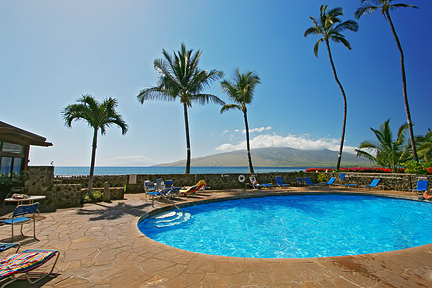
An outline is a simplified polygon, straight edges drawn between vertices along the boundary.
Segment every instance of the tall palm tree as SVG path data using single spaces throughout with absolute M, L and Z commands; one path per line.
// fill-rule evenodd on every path
M 380 125 L 380 129 L 378 130 L 370 128 L 374 133 L 377 139 L 377 142 L 369 141 L 362 141 L 358 149 L 355 149 L 357 156 L 362 156 L 384 167 L 391 167 L 396 174 L 401 163 L 407 160 L 405 157 L 404 148 L 406 143 L 405 133 L 408 128 L 408 124 L 406 123 L 400 126 L 398 131 L 396 140 L 393 139 L 393 134 L 389 125 L 390 119 L 387 119 L 384 123 Z
M 338 156 L 336 169 L 339 170 L 340 166 L 344 141 L 346 125 L 347 103 L 346 95 L 342 85 L 338 78 L 333 60 L 332 54 L 330 48 L 329 39 L 337 43 L 341 43 L 351 51 L 351 46 L 350 44 L 341 33 L 343 31 L 347 29 L 356 32 L 358 31 L 358 24 L 356 21 L 350 20 L 343 22 L 339 18 L 344 12 L 342 8 L 338 7 L 334 8 L 327 12 L 327 5 L 322 5 L 320 8 L 320 17 L 318 21 L 312 17 L 310 17 L 314 24 L 314 25 L 306 30 L 304 34 L 304 38 L 311 34 L 314 35 L 318 35 L 323 36 L 315 43 L 314 50 L 315 55 L 318 59 L 318 51 L 320 42 L 325 42 L 327 48 L 328 54 L 335 79 L 342 93 L 344 104 L 344 111 L 342 131 L 340 146 Z
M 212 82 L 223 77 L 223 72 L 215 69 L 209 71 L 199 69 L 198 66 L 201 54 L 201 49 L 194 53 L 193 50 L 186 50 L 185 44 L 181 44 L 181 51 L 174 52 L 174 56 L 169 55 L 164 49 L 162 53 L 165 59 L 154 59 L 154 66 L 159 76 L 157 87 L 148 88 L 141 91 L 137 97 L 138 101 L 142 104 L 147 100 L 155 100 L 174 101 L 179 98 L 184 110 L 184 117 L 186 134 L 187 156 L 185 174 L 190 174 L 190 167 L 191 155 L 188 117 L 188 107 L 192 107 L 192 102 L 196 102 L 200 104 L 206 104 L 210 102 L 216 103 L 222 105 L 226 103 L 214 95 L 201 93 L 203 89 L 209 87 Z
M 419 159 L 421 159 L 426 162 L 431 162 L 432 160 L 432 130 L 429 128 L 427 132 L 424 136 L 420 136 L 416 137 L 416 143 L 418 146 L 418 153 Z
M 69 105 L 62 110 L 62 116 L 65 121 L 65 125 L 71 128 L 73 121 L 82 120 L 87 122 L 89 126 L 94 129 L 92 147 L 91 163 L 88 190 L 90 194 L 92 190 L 96 151 L 98 132 L 100 129 L 101 135 L 105 135 L 106 129 L 110 127 L 114 124 L 121 128 L 123 136 L 128 130 L 128 126 L 122 118 L 123 117 L 114 110 L 118 104 L 117 100 L 111 97 L 104 99 L 102 103 L 100 103 L 94 99 L 92 95 L 87 94 L 78 99 L 77 98 L 77 103 Z
M 412 5 L 397 3 L 393 3 L 393 0 L 361 0 L 361 7 L 358 8 L 354 15 L 358 20 L 362 15 L 372 13 L 380 9 L 385 19 L 388 20 L 394 37 L 396 41 L 400 54 L 403 86 L 403 91 L 404 103 L 407 116 L 407 123 L 408 123 L 410 139 L 413 157 L 413 161 L 418 161 L 417 148 L 416 150 L 415 140 L 409 106 L 407 93 L 406 74 L 405 72 L 404 55 L 401 44 L 392 21 L 389 11 L 393 10 L 397 8 L 408 8 L 406 7 L 419 8 Z
M 249 172 L 254 173 L 251 156 L 250 149 L 249 129 L 248 125 L 247 114 L 247 109 L 246 105 L 251 104 L 256 85 L 260 84 L 260 78 L 252 71 L 251 71 L 243 75 L 238 67 L 233 78 L 233 81 L 225 80 L 221 82 L 222 91 L 228 94 L 230 100 L 236 104 L 226 104 L 222 107 L 220 112 L 221 114 L 229 110 L 239 110 L 243 112 L 245 124 L 246 134 L 247 153 L 248 157 Z

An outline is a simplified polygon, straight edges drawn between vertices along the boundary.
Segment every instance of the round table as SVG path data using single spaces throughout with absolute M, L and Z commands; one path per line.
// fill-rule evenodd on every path
M 27 198 L 23 199 L 7 198 L 3 200 L 6 202 L 17 202 L 18 205 L 22 205 L 23 203 L 28 202 L 28 204 L 31 204 L 38 200 L 42 200 L 46 198 L 46 196 L 41 195 L 39 196 L 30 196 Z

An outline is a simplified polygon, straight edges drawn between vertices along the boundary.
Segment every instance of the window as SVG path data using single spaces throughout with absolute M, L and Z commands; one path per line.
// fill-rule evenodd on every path
M 23 153 L 23 149 L 22 145 L 9 143 L 4 142 L 2 147 L 2 151 L 5 152 L 19 153 Z
M 24 158 L 14 158 L 13 161 L 13 166 L 12 171 L 15 175 L 19 175 L 21 174 L 21 170 L 23 159 Z
M 0 172 L 1 174 L 5 174 L 9 177 L 11 176 L 12 168 L 13 158 L 11 157 L 1 157 L 0 166 L 1 166 L 0 169 L 1 169 Z

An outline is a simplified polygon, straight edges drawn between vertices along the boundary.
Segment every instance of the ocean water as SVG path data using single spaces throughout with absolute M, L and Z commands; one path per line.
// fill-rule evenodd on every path
M 116 175 L 139 174 L 182 174 L 186 171 L 184 167 L 95 167 L 94 175 Z M 191 174 L 217 174 L 240 173 L 248 173 L 248 167 L 191 167 Z M 68 167 L 56 166 L 54 169 L 54 174 L 60 176 L 68 176 L 89 175 L 90 167 Z M 307 167 L 254 167 L 255 173 L 284 172 L 306 171 Z

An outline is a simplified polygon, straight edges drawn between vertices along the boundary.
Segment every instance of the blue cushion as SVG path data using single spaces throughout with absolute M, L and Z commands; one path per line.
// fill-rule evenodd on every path
M 15 217 L 13 223 L 16 224 L 21 222 L 25 222 L 33 219 L 26 217 L 17 217 L 16 219 Z M 3 223 L 11 225 L 12 223 L 12 219 L 9 219 L 1 221 Z

